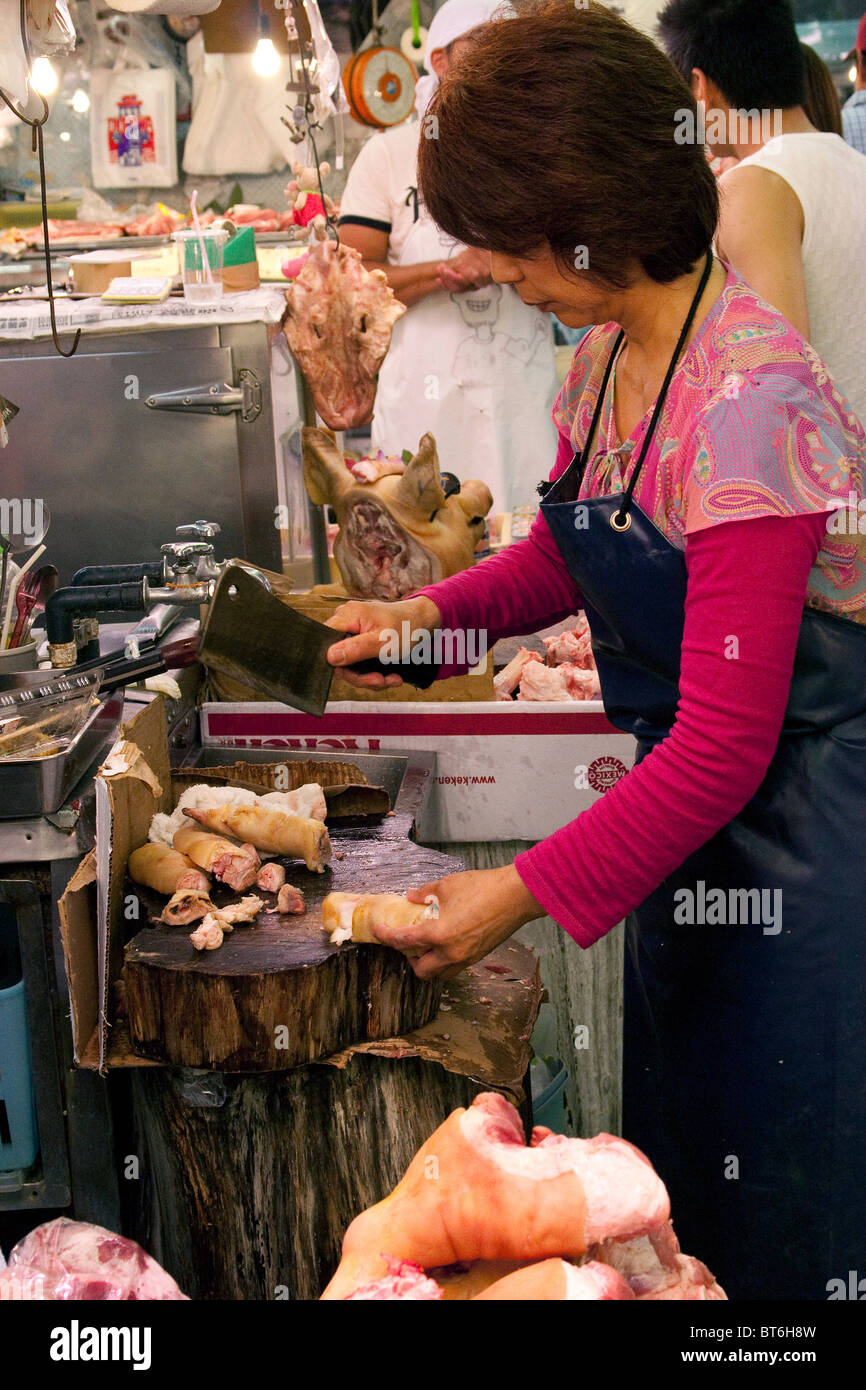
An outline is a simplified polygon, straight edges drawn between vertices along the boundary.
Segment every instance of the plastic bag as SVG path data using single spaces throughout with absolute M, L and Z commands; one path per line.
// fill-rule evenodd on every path
M 76 35 L 66 0 L 27 0 L 26 12 L 28 37 L 31 51 L 35 55 L 56 56 L 72 52 L 75 46 Z
M 113 69 L 94 69 L 90 81 L 91 104 L 90 120 L 92 177 L 95 187 L 168 187 L 177 184 L 176 101 L 174 76 L 170 70 L 159 68 L 117 66 Z
M 197 35 L 187 45 L 187 54 L 193 86 L 192 118 L 184 149 L 183 168 L 187 174 L 213 176 L 245 174 L 265 174 L 285 168 L 296 149 L 279 117 L 286 112 L 287 59 L 283 60 L 280 72 L 266 79 L 254 72 L 248 55 L 206 53 L 201 35 Z
M 0 1274 L 0 1301 L 188 1301 L 173 1279 L 135 1242 L 95 1225 L 61 1217 L 36 1228 L 18 1242 L 9 1255 L 8 1267 Z
M 0 88 L 23 111 L 31 97 L 28 87 L 28 69 L 20 29 L 20 17 L 18 0 L 0 0 Z M 28 109 L 26 113 L 29 117 L 42 113 L 42 102 L 36 99 L 32 110 Z M 4 107 L 8 120 L 14 122 L 16 118 Z

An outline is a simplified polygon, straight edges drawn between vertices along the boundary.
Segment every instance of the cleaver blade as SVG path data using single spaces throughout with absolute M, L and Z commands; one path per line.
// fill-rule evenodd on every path
M 334 671 L 325 658 L 327 649 L 339 640 L 340 634 L 282 603 L 241 565 L 227 565 L 219 580 L 200 641 L 199 661 L 208 668 L 249 685 L 259 694 L 318 717 L 324 712 Z
M 345 635 L 294 610 L 271 593 L 246 567 L 228 564 L 219 579 L 201 637 L 198 658 L 204 666 L 248 685 L 260 694 L 315 716 L 323 715 L 335 670 L 327 661 L 326 652 Z M 364 673 L 400 674 L 404 681 L 425 689 L 436 679 L 437 669 L 427 664 L 387 665 L 373 659 L 356 664 L 352 669 Z

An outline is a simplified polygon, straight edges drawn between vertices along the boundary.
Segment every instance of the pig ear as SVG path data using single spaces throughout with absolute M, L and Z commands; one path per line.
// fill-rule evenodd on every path
M 421 438 L 418 451 L 409 463 L 392 496 L 395 502 L 408 511 L 421 514 L 426 518 L 445 505 L 445 496 L 442 488 L 438 458 L 434 437 L 428 433 Z
M 351 488 L 354 480 L 332 435 L 328 432 L 315 427 L 304 427 L 302 431 L 302 448 L 304 481 L 311 500 L 317 505 L 333 505 Z

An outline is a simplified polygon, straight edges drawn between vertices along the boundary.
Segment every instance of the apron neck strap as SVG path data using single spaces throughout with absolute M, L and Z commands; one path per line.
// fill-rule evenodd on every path
M 591 424 L 578 465 L 578 471 L 582 480 L 587 465 L 590 448 L 599 424 L 607 391 L 614 365 L 625 336 L 624 330 L 620 330 L 606 366 L 605 372 L 601 383 Z
M 618 512 L 611 516 L 611 525 L 616 529 L 628 529 L 628 511 L 646 456 L 655 433 L 680 356 L 685 346 L 701 300 L 706 289 L 714 263 L 713 253 L 711 248 L 707 253 L 706 263 L 688 314 L 669 364 L 663 385 L 659 394 L 639 456 Z M 619 339 L 608 366 L 605 381 L 609 378 L 619 345 Z

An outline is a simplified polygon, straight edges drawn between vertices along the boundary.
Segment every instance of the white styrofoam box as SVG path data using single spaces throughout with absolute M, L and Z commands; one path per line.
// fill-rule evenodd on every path
M 336 702 L 318 719 L 276 703 L 209 703 L 200 710 L 204 746 L 248 750 L 332 751 L 342 756 L 355 752 L 425 750 L 437 753 L 434 785 L 418 831 L 421 840 L 474 842 L 518 839 L 539 840 L 576 817 L 628 771 L 634 762 L 635 740 L 610 725 L 600 701 L 568 703 L 456 702 Z

